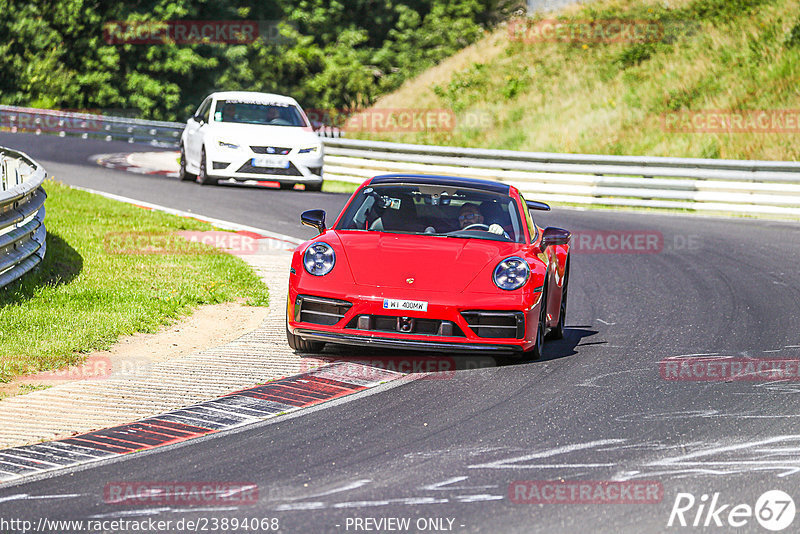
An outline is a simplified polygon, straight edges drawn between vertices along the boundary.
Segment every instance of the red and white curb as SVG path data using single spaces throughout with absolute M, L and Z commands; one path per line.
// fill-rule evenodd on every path
M 178 166 L 177 159 L 180 153 L 176 152 L 156 152 L 154 159 L 153 164 L 146 160 L 140 161 L 141 158 L 134 160 L 135 153 L 125 153 L 99 154 L 91 156 L 90 160 L 99 165 L 105 167 L 139 174 L 156 175 L 160 175 L 178 178 Z
M 334 362 L 311 371 L 232 393 L 222 397 L 131 423 L 88 433 L 61 440 L 0 450 L 0 483 L 11 482 L 30 476 L 107 459 L 126 454 L 148 450 L 247 425 L 356 393 L 405 376 L 405 374 L 353 363 Z
M 359 392 L 409 375 L 403 373 L 350 362 L 335 362 L 301 374 L 227 394 L 221 397 L 129 423 L 64 439 L 0 450 L 0 483 L 12 483 L 28 477 L 173 444 L 251 424 Z M 269 241 L 271 249 L 293 250 L 301 240 L 285 235 L 99 191 L 76 187 L 85 191 L 141 207 L 200 220 L 220 228 L 254 236 L 259 239 Z
M 179 151 L 162 151 L 160 152 L 143 152 L 100 154 L 92 155 L 89 160 L 100 166 L 112 169 L 139 174 L 156 175 L 174 178 L 179 177 Z M 241 185 L 274 188 L 281 187 L 278 181 L 251 179 L 246 180 L 222 179 L 218 184 L 229 185 Z M 304 189 L 303 185 L 297 184 L 294 189 Z

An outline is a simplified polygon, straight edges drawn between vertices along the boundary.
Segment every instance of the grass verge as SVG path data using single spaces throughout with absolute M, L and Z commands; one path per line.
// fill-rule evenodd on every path
M 6 382 L 18 375 L 82 363 L 85 353 L 106 349 L 123 336 L 139 332 L 150 333 L 187 315 L 197 306 L 242 300 L 251 305 L 264 306 L 268 304 L 268 288 L 241 259 L 200 244 L 188 244 L 175 254 L 140 254 L 120 253 L 108 248 L 109 236 L 132 232 L 158 235 L 177 230 L 216 230 L 207 223 L 140 208 L 70 188 L 51 179 L 44 184 L 47 192 L 47 253 L 41 266 L 18 282 L 0 290 L 0 382 Z
M 360 184 L 357 184 L 343 181 L 331 180 L 325 180 L 323 183 L 322 191 L 329 193 L 346 193 L 351 194 L 358 188 Z

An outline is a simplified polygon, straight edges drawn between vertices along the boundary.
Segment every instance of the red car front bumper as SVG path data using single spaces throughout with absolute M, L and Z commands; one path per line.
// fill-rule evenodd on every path
M 306 287 L 290 285 L 287 315 L 287 324 L 291 333 L 305 339 L 341 344 L 417 350 L 421 351 L 519 353 L 531 349 L 535 343 L 541 292 L 521 291 L 496 294 L 474 293 L 451 293 L 391 288 L 376 288 L 354 285 L 346 291 L 329 292 L 315 279 Z M 426 311 L 397 310 L 384 308 L 385 299 L 401 299 L 428 303 Z

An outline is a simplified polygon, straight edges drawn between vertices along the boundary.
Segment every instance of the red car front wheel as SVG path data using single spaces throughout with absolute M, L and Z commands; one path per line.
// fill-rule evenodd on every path
M 547 324 L 547 288 L 545 283 L 540 302 L 540 311 L 536 333 L 535 344 L 533 348 L 525 352 L 526 357 L 534 360 L 542 358 Z

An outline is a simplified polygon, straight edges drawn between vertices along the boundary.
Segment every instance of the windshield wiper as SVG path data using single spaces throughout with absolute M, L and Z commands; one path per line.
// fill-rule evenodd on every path
M 486 240 L 500 242 L 514 242 L 509 238 L 505 238 L 502 236 L 494 234 L 486 235 L 472 235 L 474 234 L 467 235 L 455 233 L 455 234 L 450 233 L 446 234 L 440 234 L 452 238 L 469 239 L 473 239 Z

